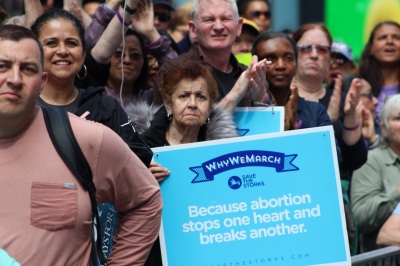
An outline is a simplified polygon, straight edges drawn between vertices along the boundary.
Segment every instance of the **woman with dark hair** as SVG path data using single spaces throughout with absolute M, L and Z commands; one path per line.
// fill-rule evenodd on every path
M 177 56 L 177 52 L 173 49 L 175 43 L 160 31 L 157 30 L 154 24 L 154 14 L 152 1 L 140 0 L 135 13 L 131 20 L 125 21 L 126 25 L 134 23 L 134 31 L 128 29 L 124 44 L 119 43 L 115 51 L 111 57 L 111 65 L 110 74 L 106 71 L 95 75 L 101 77 L 106 75 L 107 79 L 102 85 L 106 85 L 106 93 L 118 100 L 124 108 L 131 102 L 138 102 L 141 106 L 143 101 L 150 103 L 154 101 L 154 82 L 159 68 L 164 62 Z M 105 27 L 112 23 L 113 18 L 117 16 L 119 6 L 114 3 L 101 4 L 96 10 L 93 21 L 86 30 L 86 40 L 89 45 L 95 45 L 99 39 L 106 31 Z M 122 47 L 125 47 L 125 51 L 122 55 Z
M 376 108 L 377 117 L 379 117 L 379 113 L 385 100 L 388 96 L 396 94 L 400 92 L 400 24 L 394 21 L 385 21 L 376 25 L 371 32 L 368 42 L 365 47 L 362 54 L 359 66 L 359 70 L 361 77 L 367 81 L 372 87 L 373 94 L 378 98 L 378 104 Z
M 283 33 L 275 32 L 262 32 L 256 39 L 253 44 L 252 54 L 258 56 L 259 60 L 266 59 L 272 62 L 266 69 L 266 78 L 269 85 L 269 89 L 275 98 L 278 106 L 285 106 L 285 130 L 323 126 L 332 124 L 327 114 L 326 110 L 321 104 L 308 101 L 298 97 L 297 86 L 293 83 L 291 87 L 292 79 L 296 73 L 297 65 L 297 52 L 296 45 L 291 37 Z
M 128 29 L 124 39 L 124 46 L 122 43 L 111 58 L 110 76 L 107 82 L 106 89 L 106 94 L 115 98 L 124 106 L 129 103 L 133 103 L 137 101 L 146 101 L 150 104 L 152 101 L 153 90 L 147 90 L 147 86 L 149 73 L 149 69 L 148 58 L 146 54 L 145 41 L 143 37 L 132 29 Z
M 44 53 L 44 69 L 48 74 L 48 80 L 37 102 L 41 106 L 57 106 L 65 109 L 79 116 L 83 116 L 87 119 L 101 123 L 107 126 L 116 132 L 122 138 L 148 167 L 152 157 L 152 152 L 142 140 L 131 124 L 129 118 L 118 102 L 114 99 L 104 94 L 104 87 L 97 87 L 91 86 L 82 88 L 76 86 L 74 82 L 76 77 L 82 77 L 85 73 L 87 69 L 83 63 L 86 55 L 91 58 L 91 61 L 96 62 L 93 54 L 97 49 L 96 45 L 92 50 L 86 51 L 85 31 L 80 20 L 70 13 L 61 9 L 49 9 L 42 14 L 34 23 L 31 28 L 43 45 Z M 97 43 L 102 45 L 102 39 Z M 120 12 L 123 12 L 122 7 Z

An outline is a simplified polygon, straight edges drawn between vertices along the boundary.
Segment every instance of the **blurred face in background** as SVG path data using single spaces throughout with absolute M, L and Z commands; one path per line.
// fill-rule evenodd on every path
M 168 24 L 170 22 L 172 13 L 170 9 L 166 6 L 161 4 L 158 4 L 154 6 L 154 24 L 158 30 L 159 29 L 167 30 Z
M 255 32 L 251 30 L 246 27 L 243 27 L 242 29 L 241 36 L 237 37 L 232 47 L 232 53 L 235 54 L 246 53 L 250 53 L 253 43 L 257 36 Z
M 173 12 L 171 20 L 168 25 L 167 31 L 169 35 L 173 38 L 173 40 L 177 43 L 180 41 L 188 34 L 189 30 L 189 25 L 188 23 L 190 19 L 190 11 L 191 10 L 186 7 L 191 7 L 186 4 L 184 7 L 179 8 Z
M 260 32 L 267 30 L 269 30 L 270 27 L 271 13 L 270 9 L 266 2 L 262 1 L 251 1 L 248 5 L 244 15 L 244 17 L 255 22 L 259 28 Z
M 348 59 L 343 55 L 339 53 L 331 53 L 330 58 L 330 62 L 328 76 L 327 81 L 329 85 L 338 75 L 349 74 L 353 73 L 355 70 L 355 66 L 353 62 Z
M 147 84 L 147 88 L 154 88 L 155 86 L 155 84 L 156 76 L 159 70 L 159 65 L 157 59 L 152 55 L 148 53 L 147 52 L 147 57 L 149 68 L 149 75 Z
M 141 48 L 139 40 L 135 35 L 126 35 L 125 38 L 125 50 L 123 55 L 122 52 L 122 43 L 120 46 L 111 58 L 110 79 L 116 82 L 121 82 L 122 78 L 122 73 L 121 60 L 122 60 L 124 72 L 124 82 L 131 83 L 133 84 L 141 73 L 142 68 L 144 60 L 144 53 Z

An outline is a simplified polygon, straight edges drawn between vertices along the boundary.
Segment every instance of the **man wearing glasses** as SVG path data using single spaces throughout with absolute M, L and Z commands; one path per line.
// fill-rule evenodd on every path
M 171 19 L 172 11 L 173 13 L 174 9 L 170 2 L 167 0 L 153 0 L 154 12 L 154 25 L 155 25 L 157 29 L 167 30 L 168 25 Z

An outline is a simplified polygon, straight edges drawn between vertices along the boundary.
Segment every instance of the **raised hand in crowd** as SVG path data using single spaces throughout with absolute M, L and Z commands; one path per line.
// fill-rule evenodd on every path
M 265 101 L 268 97 L 267 93 L 268 87 L 268 81 L 267 83 L 265 72 L 266 74 L 266 68 L 268 64 L 269 66 L 271 62 L 270 62 L 265 59 L 262 60 L 258 62 L 258 58 L 253 56 L 252 60 L 254 63 L 253 67 L 251 70 L 251 75 L 249 91 L 249 97 L 252 103 L 253 102 L 259 102 L 261 103 Z
M 339 74 L 334 80 L 334 87 L 332 95 L 330 99 L 329 104 L 327 111 L 328 114 L 332 122 L 333 123 L 334 123 L 339 119 L 340 113 L 340 109 L 342 85 L 342 76 Z
M 155 41 L 161 36 L 154 25 L 154 17 L 153 4 L 151 0 L 147 4 L 147 0 L 140 0 L 137 6 L 137 10 L 135 14 L 132 18 L 132 23 L 133 27 L 136 31 L 144 36 L 149 43 L 151 43 Z
M 268 88 L 268 84 L 265 75 L 266 67 L 271 63 L 265 59 L 258 61 L 258 56 L 253 56 L 252 60 L 247 69 L 247 70 L 242 73 L 232 89 L 218 104 L 219 107 L 231 112 L 233 112 L 239 102 L 240 102 L 243 98 L 246 106 L 251 106 L 251 102 L 258 102 L 262 103 L 270 97 L 267 93 Z
M 298 105 L 298 99 L 299 97 L 298 92 L 297 85 L 295 81 L 293 81 L 290 86 L 290 94 L 289 99 L 285 106 L 285 130 L 290 130 L 297 129 L 298 127 L 297 111 Z
M 344 142 L 348 145 L 352 145 L 356 143 L 359 139 L 361 135 L 360 116 L 361 107 L 360 100 L 360 94 L 361 82 L 359 78 L 353 79 L 348 92 L 345 99 L 344 106 L 344 110 L 343 130 L 342 134 Z
M 42 14 L 43 10 L 41 5 L 40 0 L 24 0 L 25 18 L 25 22 L 23 26 L 30 28 L 30 27 L 36 19 L 36 18 Z
M 92 22 L 92 18 L 84 11 L 82 4 L 82 0 L 64 0 L 63 5 L 63 9 L 71 13 L 80 19 L 86 27 Z
M 122 23 L 122 18 L 125 23 L 129 23 L 132 19 L 133 14 L 131 14 L 128 12 L 124 12 L 121 6 L 118 9 L 119 15 L 115 15 L 112 19 L 94 47 L 92 51 L 92 55 L 98 63 L 110 63 L 111 57 L 115 52 L 121 43 L 123 37 L 128 29 L 128 27 Z M 136 9 L 138 4 L 139 0 L 126 0 L 126 5 L 132 9 Z M 122 27 L 125 30 L 122 33 Z
M 370 144 L 374 142 L 378 136 L 375 129 L 374 121 L 374 117 L 372 113 L 372 111 L 367 108 L 362 104 L 360 106 L 360 122 L 362 134 L 365 140 Z

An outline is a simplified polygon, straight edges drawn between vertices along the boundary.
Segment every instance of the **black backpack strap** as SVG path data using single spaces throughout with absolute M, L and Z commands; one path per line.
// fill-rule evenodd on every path
M 93 181 L 92 172 L 90 167 L 78 143 L 72 130 L 67 111 L 62 108 L 56 107 L 42 107 L 44 118 L 49 135 L 57 152 L 71 171 L 79 181 L 83 188 L 87 190 L 89 194 L 92 208 L 93 216 L 96 220 L 97 240 L 97 252 L 101 263 L 105 265 L 106 261 L 101 245 L 101 239 L 100 222 L 96 200 L 96 189 Z

